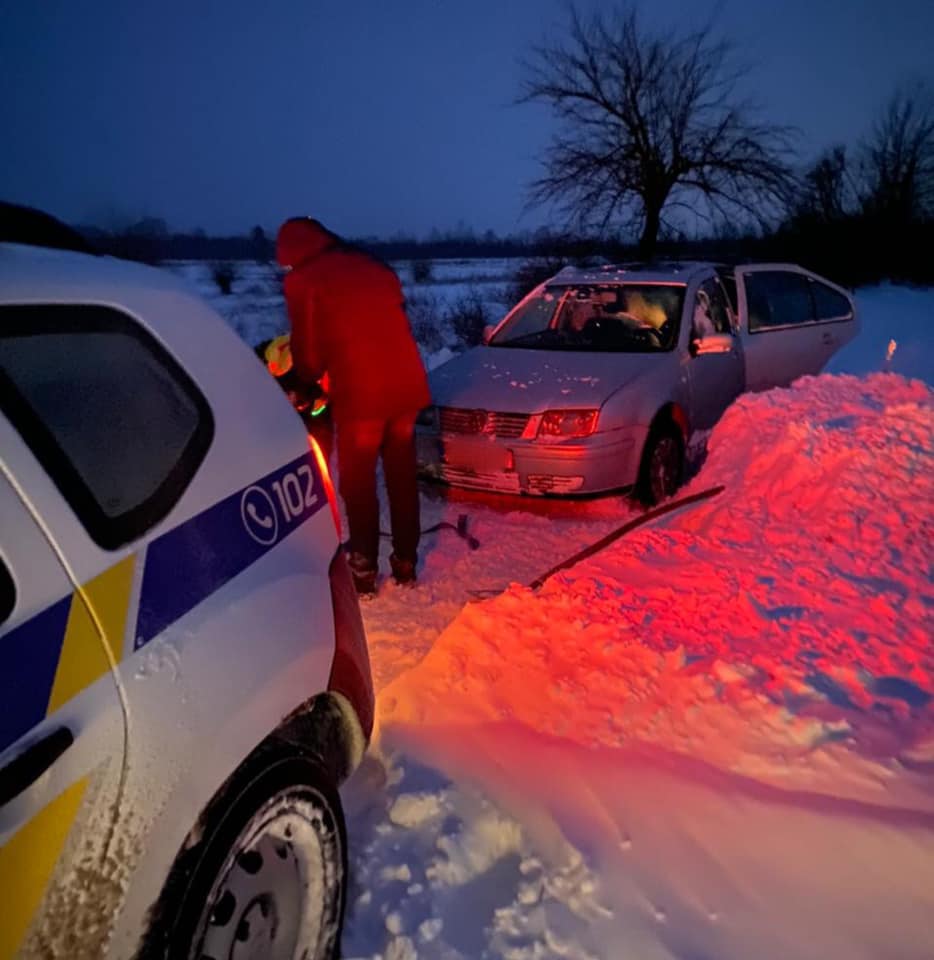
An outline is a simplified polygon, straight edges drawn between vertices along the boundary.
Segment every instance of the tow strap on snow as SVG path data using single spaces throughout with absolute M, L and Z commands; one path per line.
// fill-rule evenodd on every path
M 441 521 L 430 527 L 423 529 L 419 532 L 423 535 L 435 532 L 445 529 L 452 529 L 461 539 L 465 540 L 471 550 L 477 550 L 480 546 L 479 540 L 467 532 L 468 516 L 465 514 L 458 515 L 456 524 L 448 521 Z M 385 538 L 391 538 L 391 534 L 385 531 L 381 531 L 381 536 Z
M 428 528 L 421 530 L 422 534 L 432 533 L 444 529 L 452 529 L 460 538 L 465 540 L 471 550 L 477 550 L 480 546 L 480 542 L 467 531 L 468 517 L 466 514 L 460 514 L 455 525 L 447 521 L 442 521 Z
M 651 510 L 628 522 L 555 566 L 528 584 L 529 589 L 538 590 L 552 575 L 571 567 L 599 552 L 618 539 L 635 529 L 657 518 L 691 504 L 719 495 L 726 488 L 723 484 L 664 504 Z

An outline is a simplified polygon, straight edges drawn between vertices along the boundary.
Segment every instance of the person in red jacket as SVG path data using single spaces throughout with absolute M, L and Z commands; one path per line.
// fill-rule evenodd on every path
M 379 515 L 376 476 L 377 460 L 382 459 L 390 510 L 393 551 L 389 561 L 396 582 L 414 583 L 420 527 L 414 434 L 415 417 L 431 400 L 425 372 L 405 311 L 400 280 L 390 267 L 346 243 L 313 218 L 293 218 L 282 224 L 277 237 L 277 260 L 285 268 L 284 289 L 290 322 L 292 360 L 298 378 L 314 384 L 326 372 L 330 378 L 329 398 L 336 431 L 340 491 L 345 504 L 349 527 L 350 566 L 359 592 L 374 593 L 378 571 Z

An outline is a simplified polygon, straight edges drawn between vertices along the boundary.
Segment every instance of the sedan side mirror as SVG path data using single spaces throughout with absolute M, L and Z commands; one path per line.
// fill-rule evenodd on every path
M 692 356 L 698 356 L 708 354 L 724 354 L 732 352 L 734 345 L 733 337 L 728 334 L 723 334 L 717 333 L 708 335 L 701 338 L 694 338 L 691 342 L 690 349 Z
M 490 341 L 495 330 L 495 325 L 487 324 L 484 328 L 482 334 L 482 341 L 483 345 L 488 345 Z

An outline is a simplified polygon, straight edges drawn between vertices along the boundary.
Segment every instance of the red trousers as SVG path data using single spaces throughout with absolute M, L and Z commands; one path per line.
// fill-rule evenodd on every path
M 393 553 L 401 560 L 415 563 L 420 533 L 420 520 L 414 433 L 415 411 L 389 420 L 357 420 L 341 421 L 336 428 L 340 492 L 346 508 L 350 538 L 350 552 L 369 562 L 373 570 L 377 568 L 380 534 L 376 471 L 379 457 L 382 461 L 389 504 Z

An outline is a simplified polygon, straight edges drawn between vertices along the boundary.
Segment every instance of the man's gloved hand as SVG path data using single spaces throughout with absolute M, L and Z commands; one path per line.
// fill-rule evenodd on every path
M 286 394 L 294 409 L 305 419 L 321 414 L 327 404 L 327 394 L 320 381 L 310 384 L 301 380 L 295 373 L 288 353 L 287 338 L 281 337 L 260 344 L 255 348 L 257 355 L 263 360 L 269 371 Z M 275 355 L 270 360 L 270 354 Z

